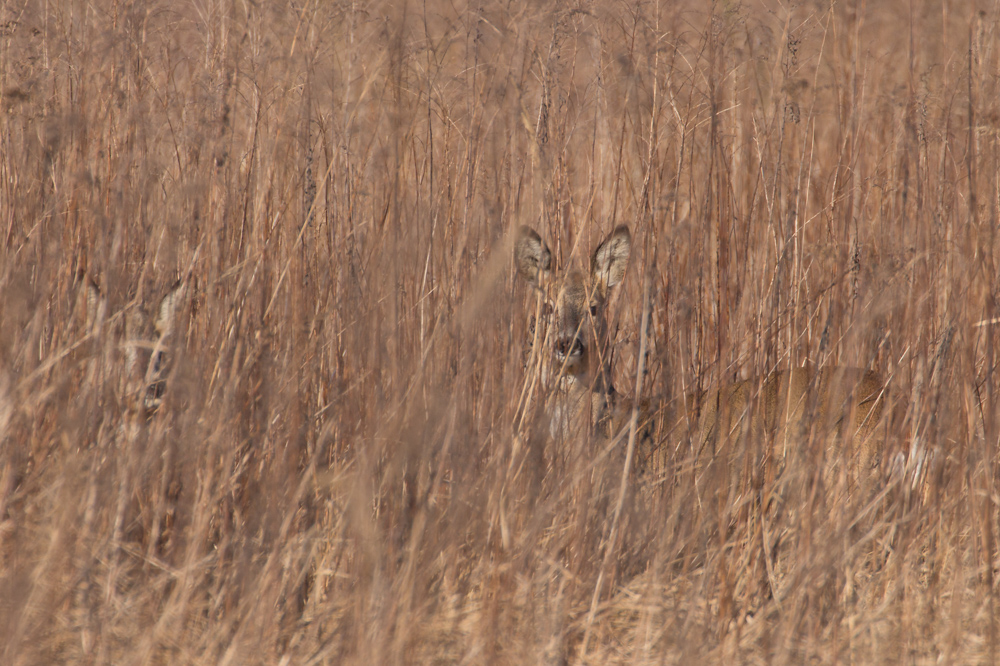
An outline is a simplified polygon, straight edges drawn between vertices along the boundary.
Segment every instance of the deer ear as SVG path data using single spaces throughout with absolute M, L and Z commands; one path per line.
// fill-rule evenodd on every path
M 162 337 L 168 334 L 171 330 L 174 324 L 178 310 L 183 298 L 185 289 L 183 283 L 178 282 L 167 293 L 160 302 L 157 310 L 154 325 L 157 334 Z
M 620 283 L 626 271 L 631 245 L 631 236 L 628 227 L 623 225 L 616 228 L 595 250 L 591 262 L 591 268 L 594 279 L 605 294 L 608 289 Z
M 535 230 L 523 225 L 519 230 L 514 249 L 515 261 L 519 274 L 535 287 L 539 287 L 542 278 L 550 272 L 551 264 L 551 254 L 547 246 Z
M 102 324 L 107 308 L 107 303 L 96 282 L 89 276 L 82 277 L 84 283 L 85 297 L 86 325 L 88 331 L 94 332 L 98 330 Z

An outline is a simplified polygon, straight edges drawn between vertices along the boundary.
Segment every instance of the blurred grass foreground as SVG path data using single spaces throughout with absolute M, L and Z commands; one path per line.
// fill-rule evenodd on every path
M 997 663 L 999 418 L 1000 6 L 995 2 L 475 2 L 225 2 L 213 0 L 9 0 L 0 14 L 0 664 L 400 664 Z M 526 390 L 525 341 L 535 301 L 512 267 L 511 236 L 522 223 L 540 229 L 561 264 L 578 259 L 619 223 L 632 228 L 631 267 L 609 306 L 615 383 L 626 396 L 636 387 L 645 292 L 650 296 L 643 398 L 670 399 L 710 385 L 809 364 L 875 368 L 887 383 L 884 455 L 869 481 L 820 471 L 845 454 L 830 431 L 803 432 L 782 468 L 694 473 L 681 446 L 666 451 L 668 472 L 654 484 L 623 474 L 621 448 L 589 432 L 553 438 L 539 411 L 546 386 Z M 624 478 L 629 487 L 619 515 L 613 510 Z

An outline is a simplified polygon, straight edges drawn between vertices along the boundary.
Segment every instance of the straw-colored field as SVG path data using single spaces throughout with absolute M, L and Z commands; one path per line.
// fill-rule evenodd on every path
M 1000 6 L 995 2 L 523 2 L 224 2 L 213 0 L 10 0 L 0 4 L 0 664 L 411 664 L 995 663 L 998 657 L 1000 469 Z M 817 425 L 797 434 L 784 465 L 755 466 L 777 442 L 740 440 L 747 467 L 693 469 L 686 441 L 669 442 L 659 485 L 624 471 L 624 446 L 588 431 L 554 438 L 540 409 L 548 391 L 526 368 L 526 333 L 536 302 L 513 268 L 513 232 L 524 223 L 539 229 L 560 264 L 578 261 L 617 224 L 632 228 L 632 252 L 626 277 L 609 304 L 615 385 L 625 397 L 635 394 L 646 303 L 649 346 L 640 392 L 655 403 L 703 387 L 804 364 L 875 368 L 888 385 L 880 468 L 861 480 L 848 473 L 849 445 Z M 170 334 L 159 340 L 149 330 L 168 293 L 179 293 Z

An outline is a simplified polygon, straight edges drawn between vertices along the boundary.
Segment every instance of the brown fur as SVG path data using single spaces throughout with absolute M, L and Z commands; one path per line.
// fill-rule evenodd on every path
M 124 354 L 129 400 L 136 403 L 140 412 L 145 416 L 151 415 L 161 404 L 170 367 L 170 356 L 167 352 L 169 339 L 174 327 L 176 316 L 185 294 L 183 284 L 177 283 L 158 301 L 152 314 L 142 305 L 135 305 L 126 312 L 122 346 Z M 107 311 L 107 300 L 95 281 L 89 278 L 85 280 L 86 296 L 87 328 L 95 331 L 100 328 Z
M 851 423 L 851 471 L 857 475 L 879 463 L 882 443 L 877 428 L 884 404 L 883 383 L 876 372 L 857 368 L 830 366 L 777 371 L 762 379 L 751 379 L 673 401 L 643 401 L 639 406 L 639 444 L 636 468 L 652 475 L 664 475 L 669 470 L 671 453 L 689 439 L 699 466 L 716 453 L 719 443 L 734 441 L 744 434 L 754 438 L 773 437 L 775 460 L 782 461 L 793 446 L 815 425 L 827 427 L 817 431 L 845 434 L 845 423 Z M 592 255 L 589 273 L 575 268 L 560 273 L 552 265 L 551 252 L 534 229 L 522 226 L 515 244 L 515 261 L 520 275 L 541 292 L 550 312 L 550 330 L 533 330 L 535 341 L 548 341 L 551 351 L 541 358 L 543 377 L 556 376 L 557 404 L 549 413 L 552 434 L 588 425 L 607 438 L 627 431 L 635 403 L 618 395 L 611 384 L 610 359 L 605 313 L 608 291 L 623 279 L 632 243 L 628 228 L 621 225 L 602 241 Z

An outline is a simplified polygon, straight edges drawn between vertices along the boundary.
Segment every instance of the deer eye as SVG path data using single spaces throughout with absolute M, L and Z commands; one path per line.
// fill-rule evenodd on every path
M 595 304 L 591 304 L 589 309 L 591 317 L 596 317 L 598 313 L 598 306 Z

